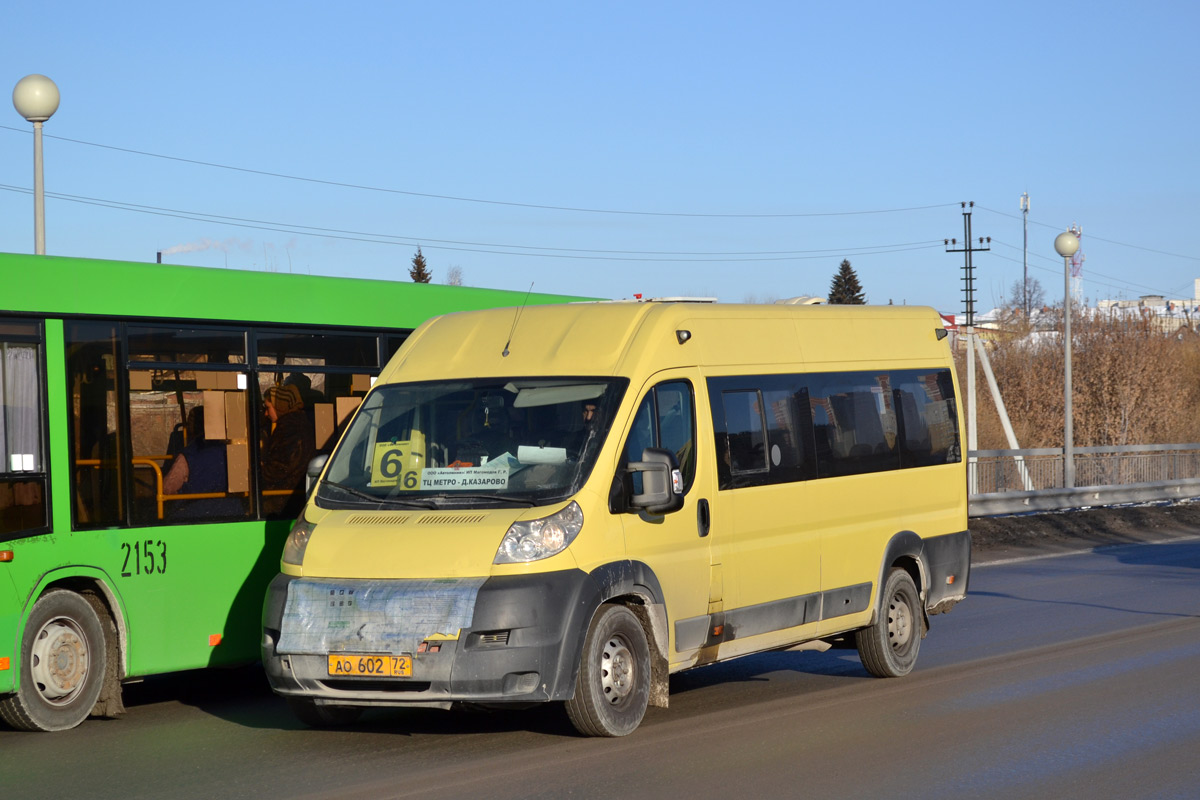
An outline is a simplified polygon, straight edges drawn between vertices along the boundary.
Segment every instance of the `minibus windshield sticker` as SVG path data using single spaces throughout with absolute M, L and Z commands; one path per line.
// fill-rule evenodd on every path
M 399 486 L 409 491 L 418 488 L 423 464 L 420 447 L 413 447 L 412 441 L 382 441 L 375 444 L 373 453 L 370 485 L 374 487 L 390 487 Z
M 427 468 L 420 474 L 420 489 L 437 491 L 450 490 L 502 490 L 508 488 L 510 469 L 505 463 L 489 463 L 483 466 L 473 467 Z

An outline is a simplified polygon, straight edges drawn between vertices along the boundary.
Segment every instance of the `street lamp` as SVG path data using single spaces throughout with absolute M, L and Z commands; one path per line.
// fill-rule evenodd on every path
M 1064 258 L 1064 329 L 1065 363 L 1064 370 L 1065 382 L 1064 397 L 1065 401 L 1064 452 L 1064 488 L 1074 488 L 1072 397 L 1071 332 L 1070 270 L 1072 257 L 1078 251 L 1080 244 L 1078 236 L 1072 230 L 1058 234 L 1054 242 L 1055 251 Z
M 13 104 L 17 111 L 28 121 L 33 123 L 34 131 L 34 196 L 35 254 L 45 255 L 44 198 L 42 156 L 42 124 L 52 116 L 58 108 L 60 98 L 58 88 L 50 78 L 39 74 L 31 74 L 21 79 L 16 85 L 13 92 Z

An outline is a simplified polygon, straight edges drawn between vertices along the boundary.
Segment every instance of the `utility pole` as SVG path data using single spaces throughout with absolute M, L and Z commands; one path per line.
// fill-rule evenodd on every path
M 1028 226 L 1029 196 L 1027 192 L 1022 194 L 1020 201 L 1020 207 L 1023 213 L 1023 310 L 1025 322 L 1027 325 L 1030 317 L 1029 297 L 1028 270 L 1027 253 L 1028 255 Z
M 946 252 L 964 252 L 964 263 L 963 292 L 964 302 L 965 332 L 967 343 L 967 395 L 968 411 L 967 438 L 968 464 L 973 466 L 975 459 L 969 454 L 977 450 L 977 415 L 975 379 L 974 303 L 975 293 L 974 271 L 972 253 L 990 250 L 990 237 L 979 237 L 979 247 L 972 246 L 971 217 L 974 202 L 962 202 L 964 225 L 964 245 L 958 248 L 956 239 L 945 239 Z M 970 468 L 971 480 L 970 493 L 977 493 L 977 477 L 974 469 Z

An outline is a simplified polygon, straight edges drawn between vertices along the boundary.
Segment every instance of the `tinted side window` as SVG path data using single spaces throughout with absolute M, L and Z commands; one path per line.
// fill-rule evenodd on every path
M 959 462 L 961 457 L 953 384 L 948 370 L 932 371 L 909 370 L 893 373 L 893 391 L 901 422 L 901 461 L 903 467 L 916 467 Z
M 768 470 L 766 448 L 766 435 L 762 412 L 762 398 L 759 390 L 738 390 L 722 392 L 728 465 L 732 475 L 764 473 Z
M 814 430 L 817 438 L 817 477 L 826 477 L 868 473 L 900 468 L 897 438 L 898 425 L 890 384 L 890 373 L 853 372 L 809 375 L 805 377 L 808 383 Z
M 957 462 L 961 459 L 953 384 L 949 369 L 893 370 L 709 378 L 720 489 L 860 474 Z

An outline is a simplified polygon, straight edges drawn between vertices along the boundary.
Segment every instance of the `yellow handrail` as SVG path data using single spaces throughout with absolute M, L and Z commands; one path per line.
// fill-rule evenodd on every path
M 162 469 L 155 461 L 172 459 L 172 456 L 153 455 L 133 458 L 130 462 L 136 466 L 147 466 L 153 469 L 155 474 L 157 517 L 160 521 L 164 519 L 164 501 L 206 499 L 222 499 L 230 497 L 246 497 L 250 492 L 223 492 L 172 494 L 164 494 Z M 297 489 L 277 489 L 273 490 L 263 490 L 259 493 L 264 497 L 292 495 Z M 79 459 L 75 461 L 75 466 L 84 466 L 99 467 L 105 464 L 101 459 Z M 109 461 L 109 465 L 116 466 L 117 462 Z

